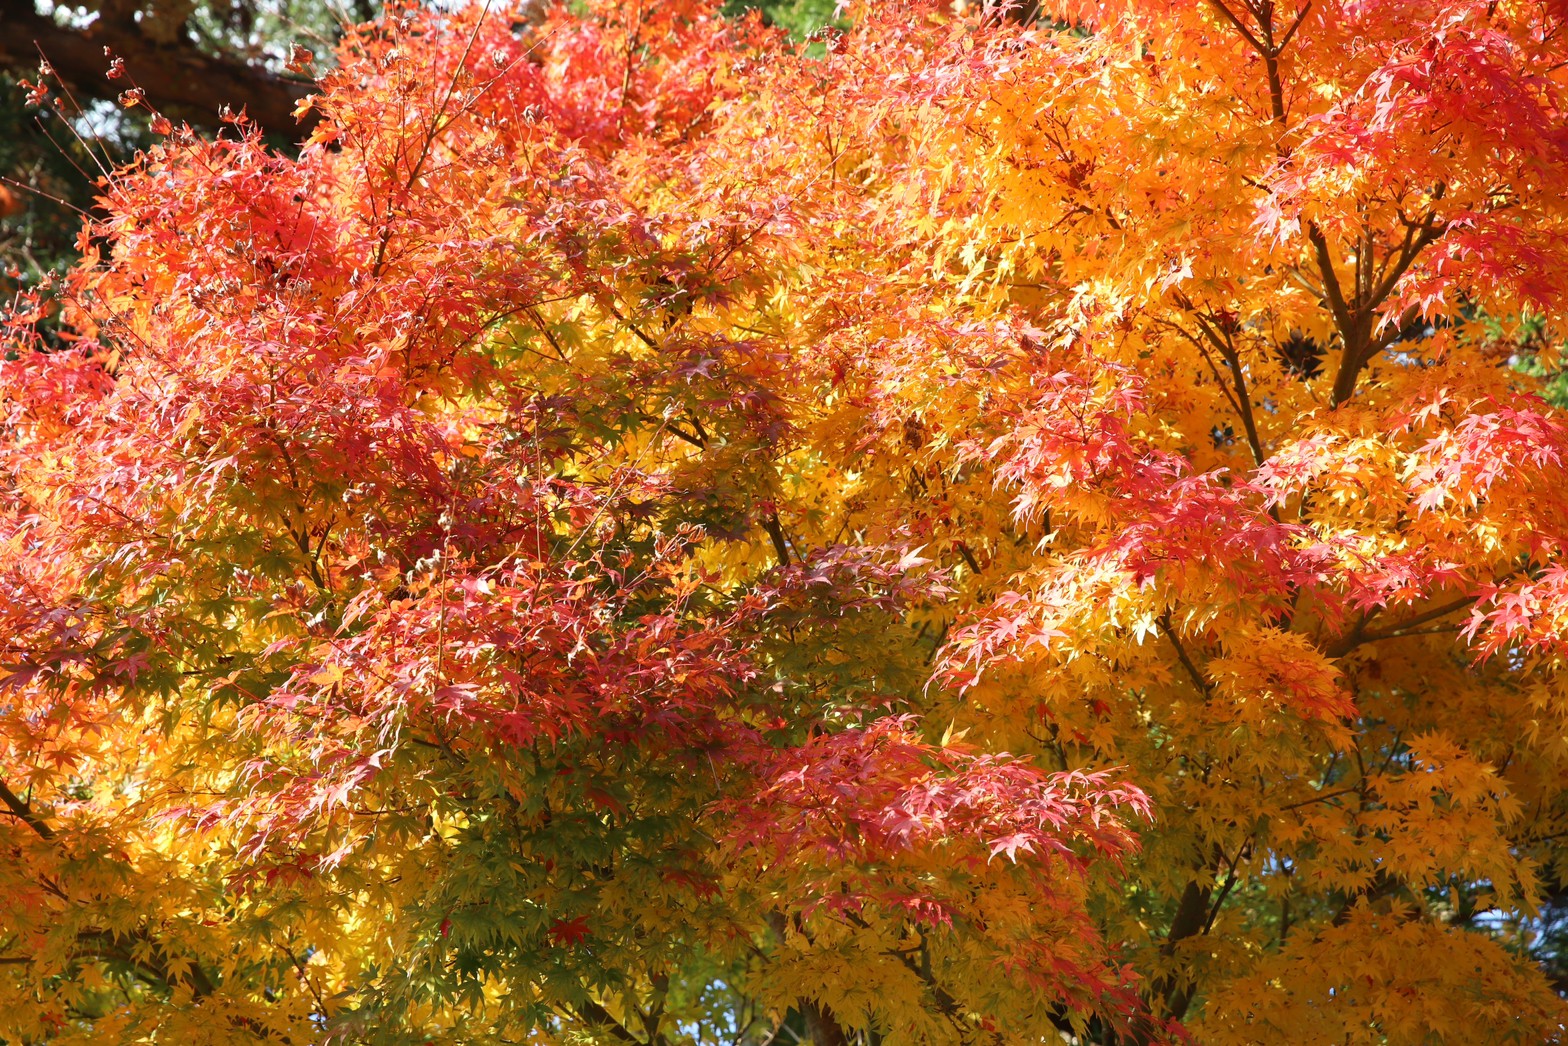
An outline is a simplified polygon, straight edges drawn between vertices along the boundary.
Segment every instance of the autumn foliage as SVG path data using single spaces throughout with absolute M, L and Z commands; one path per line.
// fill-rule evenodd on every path
M 1509 360 L 1550 359 L 1568 274 L 1568 7 L 1465 0 L 1048 4 L 1042 17 L 877 1 L 807 41 L 694 0 L 595 2 L 547 12 L 397 8 L 351 33 L 305 106 L 315 124 L 297 155 L 278 152 L 241 115 L 214 141 L 168 124 L 162 144 L 108 178 L 76 271 L 11 303 L 0 378 L 0 1043 L 95 1043 L 1304 1043 L 1555 1042 L 1568 1036 L 1550 901 L 1568 891 L 1568 423 Z

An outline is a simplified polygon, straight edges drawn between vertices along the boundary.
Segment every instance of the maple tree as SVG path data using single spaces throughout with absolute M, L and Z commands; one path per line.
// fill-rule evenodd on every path
M 1044 6 L 1048 20 L 874 2 L 799 45 L 758 19 L 682 1 L 557 9 L 539 23 L 478 7 L 440 14 L 402 6 L 351 32 L 304 108 L 315 122 L 297 157 L 276 153 L 244 119 L 213 141 L 152 113 L 160 143 L 109 178 L 47 340 L 37 291 L 12 303 L 3 370 L 0 788 L 0 1040 L 22 1042 L 1275 1042 L 1561 1041 L 1568 1018 L 1544 908 L 1568 888 L 1562 464 L 1568 429 L 1540 392 L 1568 274 L 1568 59 L 1561 5 L 1402 0 Z

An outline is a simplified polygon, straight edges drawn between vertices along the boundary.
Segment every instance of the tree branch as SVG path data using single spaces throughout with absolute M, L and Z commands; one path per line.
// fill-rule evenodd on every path
M 1238 31 L 1246 42 L 1258 53 L 1266 55 L 1268 50 L 1252 31 L 1245 26 L 1222 0 L 1209 0 L 1211 7 L 1218 13 L 1234 28 Z
M 1189 655 L 1176 632 L 1168 611 L 1157 618 L 1164 632 L 1192 682 L 1199 692 L 1206 696 L 1211 694 L 1213 687 L 1203 676 Z
M 1203 333 L 1225 360 L 1232 376 L 1235 392 L 1234 402 L 1242 423 L 1246 437 L 1256 465 L 1263 466 L 1265 459 L 1245 378 L 1239 355 L 1228 332 L 1223 334 L 1200 313 L 1194 312 L 1194 318 Z
M 798 1004 L 814 1046 L 848 1046 L 849 1038 L 846 1032 L 838 1022 L 832 1011 L 817 1003 L 801 1000 Z
M 1478 595 L 1469 595 L 1434 607 L 1391 625 L 1387 629 L 1368 631 L 1362 626 L 1355 629 L 1342 639 L 1325 650 L 1325 654 L 1331 659 L 1338 659 L 1363 644 L 1410 634 L 1409 630 L 1471 606 L 1477 601 Z
M 788 566 L 791 561 L 788 543 L 776 511 L 770 511 L 761 521 L 762 527 L 769 537 L 773 545 L 777 558 L 779 566 Z
M 52 840 L 55 834 L 52 828 L 39 818 L 28 803 L 11 791 L 8 786 L 0 781 L 0 799 L 12 814 L 32 829 L 34 833 L 44 840 Z
M 573 1014 L 586 1023 L 604 1028 L 619 1041 L 630 1043 L 641 1043 L 621 1022 L 613 1017 L 603 1006 L 591 999 L 585 1002 L 571 1007 Z
M 297 103 L 313 91 L 313 84 L 291 80 L 236 59 L 211 56 L 186 39 L 162 45 L 146 37 L 135 22 L 101 16 L 84 29 L 68 28 L 36 13 L 32 0 L 0 0 L 0 67 L 29 72 L 37 66 L 40 50 L 62 80 L 76 93 L 113 101 L 129 83 L 110 81 L 104 76 L 110 62 L 104 53 L 106 47 L 125 61 L 127 72 L 152 105 L 166 116 L 212 130 L 220 126 L 219 106 L 226 103 L 271 132 L 293 136 L 303 125 L 292 116 Z
M 1306 232 L 1313 247 L 1323 286 L 1323 292 L 1343 337 L 1353 324 L 1350 307 L 1344 296 L 1333 264 L 1330 250 L 1326 238 L 1315 222 L 1308 221 Z

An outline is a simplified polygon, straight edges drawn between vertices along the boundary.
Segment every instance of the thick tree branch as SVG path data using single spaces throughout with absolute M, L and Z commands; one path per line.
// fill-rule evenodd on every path
M 11 791 L 8 786 L 0 781 L 0 799 L 10 812 L 25 824 L 42 839 L 51 840 L 55 834 L 52 828 L 40 819 L 32 809 L 30 804 Z
M 571 1008 L 576 1017 L 589 1025 L 604 1028 L 618 1041 L 629 1043 L 640 1043 L 639 1039 L 619 1021 L 614 1018 L 603 1006 L 592 1000 L 588 1000 Z
M 31 0 L 0 0 L 0 65 L 32 76 L 41 52 L 73 93 L 114 101 L 133 79 L 152 106 L 168 117 L 212 130 L 221 124 L 219 108 L 226 104 L 236 112 L 243 108 L 249 117 L 268 131 L 292 136 L 301 127 L 292 114 L 298 102 L 312 91 L 312 84 L 289 80 L 242 61 L 211 56 L 186 39 L 163 45 L 146 37 L 135 22 L 101 17 L 83 30 L 65 27 L 37 13 Z M 111 81 L 104 76 L 110 62 L 103 51 L 107 47 L 124 60 L 129 80 Z
M 1289 44 L 1311 10 L 1313 0 L 1309 0 L 1301 8 L 1281 39 L 1274 45 L 1273 49 L 1276 56 L 1284 51 Z
M 1380 279 L 1372 263 L 1373 242 L 1370 232 L 1364 232 L 1357 251 L 1354 294 L 1347 298 L 1335 270 L 1328 240 L 1315 222 L 1307 222 L 1306 233 L 1313 249 L 1322 284 L 1322 294 L 1333 315 L 1344 350 L 1333 387 L 1332 404 L 1337 407 L 1353 395 L 1360 372 L 1374 356 L 1399 336 L 1397 325 L 1392 338 L 1376 339 L 1372 337 L 1378 310 L 1392 294 L 1399 280 L 1423 251 L 1443 236 L 1449 227 L 1432 213 L 1418 222 L 1407 222 L 1405 237 L 1396 252 L 1390 255 Z M 1433 200 L 1442 199 L 1444 186 L 1439 185 L 1432 194 Z
M 848 1034 L 838 1022 L 832 1011 L 817 1003 L 803 1000 L 798 1004 L 814 1046 L 848 1046 L 849 1040 Z
M 199 964 L 187 957 L 184 962 L 188 969 L 183 978 L 174 974 L 170 965 L 173 956 L 145 930 L 137 930 L 123 936 L 98 929 L 87 929 L 77 935 L 82 948 L 75 956 L 79 959 L 89 958 L 108 959 L 125 963 L 170 988 L 182 983 L 189 988 L 195 998 L 204 998 L 217 990 L 213 980 Z M 137 944 L 142 946 L 138 955 Z
M 1204 335 L 1214 346 L 1225 361 L 1231 373 L 1235 392 L 1234 402 L 1242 423 L 1247 440 L 1256 465 L 1263 466 L 1265 458 L 1245 377 L 1245 372 L 1230 334 L 1221 332 L 1201 314 L 1194 313 L 1194 317 Z
M 1213 896 L 1213 888 L 1195 879 L 1187 882 L 1162 948 L 1162 953 L 1168 957 L 1174 956 L 1181 942 L 1203 932 Z M 1181 984 L 1176 978 L 1160 978 L 1155 983 L 1152 988 L 1157 995 L 1161 995 L 1168 1010 L 1173 1010 L 1184 994 Z
M 1175 651 L 1180 661 L 1197 690 L 1206 697 L 1210 695 L 1213 689 L 1212 684 L 1205 679 L 1182 643 L 1174 627 L 1169 610 L 1158 618 L 1162 630 Z
M 1277 42 L 1274 35 L 1273 6 L 1271 2 L 1258 6 L 1250 4 L 1245 5 L 1258 21 L 1258 31 L 1254 32 L 1221 0 L 1209 0 L 1211 7 L 1224 18 L 1263 59 L 1270 99 L 1271 120 L 1282 127 L 1286 124 L 1283 83 L 1278 60 L 1313 6 L 1310 0 L 1303 6 L 1282 37 Z
M 1270 49 L 1245 25 L 1241 22 L 1234 12 L 1221 0 L 1210 0 L 1210 6 L 1232 26 L 1254 50 L 1260 54 L 1267 55 Z
M 1408 631 L 1419 626 L 1472 606 L 1479 597 L 1475 595 L 1469 595 L 1436 606 L 1398 622 L 1385 629 L 1370 632 L 1361 624 L 1337 642 L 1327 647 L 1325 654 L 1332 659 L 1338 659 L 1363 644 L 1389 638 L 1398 638 L 1415 633 Z
M 1352 316 L 1349 304 L 1343 294 L 1333 263 L 1326 237 L 1314 221 L 1307 224 L 1307 236 L 1313 247 L 1323 286 L 1323 292 L 1342 335 L 1352 327 Z
M 779 566 L 787 566 L 791 563 L 791 559 L 788 542 L 777 513 L 769 511 L 761 521 L 762 527 L 769 537 L 775 551 Z

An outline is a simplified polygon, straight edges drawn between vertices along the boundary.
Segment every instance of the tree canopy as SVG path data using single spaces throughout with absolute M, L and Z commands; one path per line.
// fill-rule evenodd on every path
M 1568 1038 L 1559 901 L 1568 891 L 1568 422 L 1545 399 L 1568 281 L 1568 8 L 1507 0 L 1109 0 L 1015 12 L 875 0 L 806 38 L 701 0 L 590 1 L 545 11 L 398 6 L 347 32 L 332 62 L 295 53 L 304 143 L 283 151 L 237 110 L 209 137 L 131 86 L 151 144 L 103 179 L 71 273 L 10 302 L 0 391 L 0 1043 L 728 1043 L 1546 1043 Z

